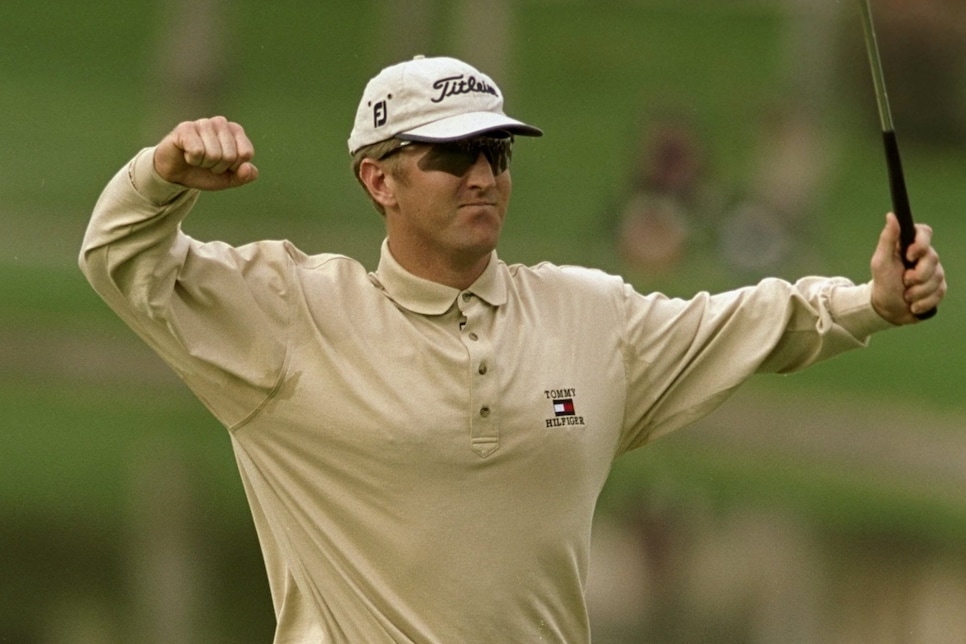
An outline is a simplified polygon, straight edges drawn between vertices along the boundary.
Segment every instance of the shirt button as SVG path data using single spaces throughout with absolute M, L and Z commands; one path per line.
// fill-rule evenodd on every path
M 480 416 L 484 418 L 487 418 L 490 414 L 490 408 L 487 406 L 485 406 L 480 409 Z
M 485 375 L 487 373 L 488 369 L 487 365 L 485 363 L 481 363 L 478 369 L 478 373 L 481 375 Z
M 478 339 L 478 335 L 474 332 L 470 332 L 468 338 L 472 341 L 477 341 Z
M 465 292 L 462 294 L 462 298 L 464 302 L 468 302 L 472 297 L 472 294 L 469 292 Z

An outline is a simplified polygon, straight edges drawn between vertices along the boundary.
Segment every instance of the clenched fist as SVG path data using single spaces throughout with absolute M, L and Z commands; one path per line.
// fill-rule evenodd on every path
M 198 120 L 182 122 L 156 146 L 154 154 L 154 166 L 159 175 L 167 181 L 200 190 L 219 190 L 236 187 L 252 182 L 258 177 L 258 169 L 251 163 L 254 153 L 254 148 L 241 125 L 220 116 Z

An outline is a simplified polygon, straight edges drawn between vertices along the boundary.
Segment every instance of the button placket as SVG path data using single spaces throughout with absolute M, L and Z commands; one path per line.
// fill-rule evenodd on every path
M 485 335 L 481 335 L 483 326 L 481 322 L 486 315 L 493 315 L 489 307 L 467 291 L 458 298 L 458 305 L 465 320 L 461 330 L 461 336 L 469 357 L 470 419 L 471 448 L 481 457 L 487 457 L 498 449 L 500 426 L 497 406 L 497 380 L 491 364 L 491 346 L 489 340 Z

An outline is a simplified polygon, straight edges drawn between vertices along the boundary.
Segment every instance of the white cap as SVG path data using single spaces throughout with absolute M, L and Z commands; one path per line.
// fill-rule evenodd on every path
M 454 58 L 418 56 L 411 60 L 385 68 L 367 84 L 357 112 L 354 126 L 348 140 L 350 154 L 365 146 L 391 138 L 423 142 L 442 142 L 455 140 L 494 130 L 503 130 L 513 134 L 532 136 L 542 136 L 542 130 L 509 117 L 503 111 L 503 95 L 493 81 L 470 65 Z

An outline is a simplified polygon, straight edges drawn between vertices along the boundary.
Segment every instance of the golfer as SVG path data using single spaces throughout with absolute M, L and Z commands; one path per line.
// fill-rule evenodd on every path
M 709 413 L 753 373 L 788 373 L 865 344 L 873 333 L 918 321 L 914 314 L 938 306 L 947 286 L 928 226 L 920 226 L 908 253 L 916 268 L 906 270 L 898 254 L 899 224 L 889 215 L 871 259 L 872 280 L 858 285 L 841 278 L 772 279 L 732 292 L 681 299 L 638 293 L 618 277 L 579 267 L 507 265 L 495 253 L 511 194 L 511 151 L 516 138 L 540 136 L 541 130 L 505 115 L 503 97 L 495 81 L 458 59 L 419 57 L 385 69 L 367 84 L 348 141 L 355 174 L 387 225 L 378 265 L 373 273 L 343 254 L 308 254 L 284 241 L 261 241 L 238 247 L 192 239 L 179 228 L 204 191 L 241 187 L 257 179 L 253 146 L 240 125 L 219 117 L 180 124 L 156 146 L 142 150 L 109 182 L 94 210 L 80 256 L 81 267 L 96 291 L 179 375 L 229 432 L 265 559 L 277 620 L 276 643 L 354 642 L 586 642 L 591 637 L 584 597 L 594 505 L 616 458 Z

